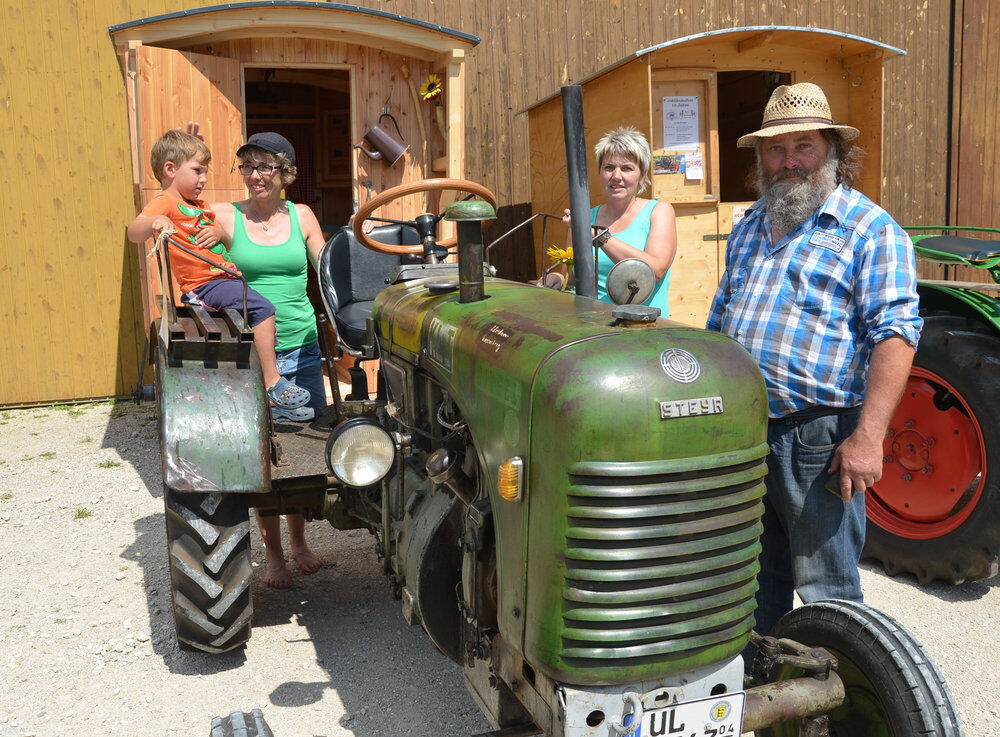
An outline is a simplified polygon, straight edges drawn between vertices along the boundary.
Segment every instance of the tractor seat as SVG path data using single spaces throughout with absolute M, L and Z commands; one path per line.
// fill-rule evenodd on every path
M 332 318 L 341 341 L 351 350 L 360 351 L 364 343 L 367 320 L 370 316 L 374 298 L 387 284 L 387 278 L 400 263 L 409 263 L 411 259 L 371 251 L 357 241 L 350 227 L 344 226 L 331 237 L 320 254 L 318 273 L 321 293 L 328 315 Z M 393 245 L 416 245 L 420 243 L 419 235 L 413 227 L 392 224 L 377 227 L 368 235 L 372 240 Z
M 1000 241 L 994 241 L 948 235 L 941 235 L 921 238 L 914 245 L 922 252 L 927 250 L 956 257 L 960 260 L 975 263 L 984 262 L 1000 257 Z

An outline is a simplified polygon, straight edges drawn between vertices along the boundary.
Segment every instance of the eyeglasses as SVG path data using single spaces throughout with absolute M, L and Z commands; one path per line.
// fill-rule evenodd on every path
M 255 165 L 243 163 L 237 167 L 243 176 L 250 176 L 254 171 L 258 172 L 260 176 L 265 177 L 269 176 L 278 168 L 276 165 L 268 163 L 262 163 Z

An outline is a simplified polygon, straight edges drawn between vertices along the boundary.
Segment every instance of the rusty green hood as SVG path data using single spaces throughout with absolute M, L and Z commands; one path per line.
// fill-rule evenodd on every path
M 650 328 L 616 324 L 611 304 L 501 280 L 488 280 L 486 300 L 459 305 L 457 293 L 432 294 L 422 281 L 391 287 L 381 292 L 372 311 L 385 360 L 420 368 L 442 385 L 458 405 L 473 436 L 493 504 L 497 536 L 499 623 L 502 634 L 549 676 L 575 684 L 626 682 L 721 661 L 740 652 L 751 632 L 763 484 L 767 402 L 763 382 L 749 354 L 727 337 L 661 320 Z M 501 462 L 516 455 L 525 461 L 525 496 L 519 503 L 503 502 L 496 493 L 496 471 Z

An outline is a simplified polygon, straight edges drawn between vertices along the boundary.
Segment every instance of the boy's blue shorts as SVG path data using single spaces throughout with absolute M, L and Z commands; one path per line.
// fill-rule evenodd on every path
M 227 308 L 235 309 L 242 314 L 243 306 L 243 283 L 240 279 L 221 278 L 210 281 L 183 295 L 182 302 L 201 304 L 209 309 L 220 310 Z M 275 313 L 275 309 L 271 302 L 250 287 L 246 290 L 247 320 L 251 329 Z

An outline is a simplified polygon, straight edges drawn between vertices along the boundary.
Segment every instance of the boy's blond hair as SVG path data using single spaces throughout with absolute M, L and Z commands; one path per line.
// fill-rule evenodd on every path
M 211 162 L 211 153 L 204 141 L 189 133 L 178 130 L 169 130 L 160 137 L 153 145 L 150 159 L 150 163 L 155 176 L 162 185 L 164 178 L 164 165 L 169 161 L 178 166 L 197 156 L 205 166 Z

